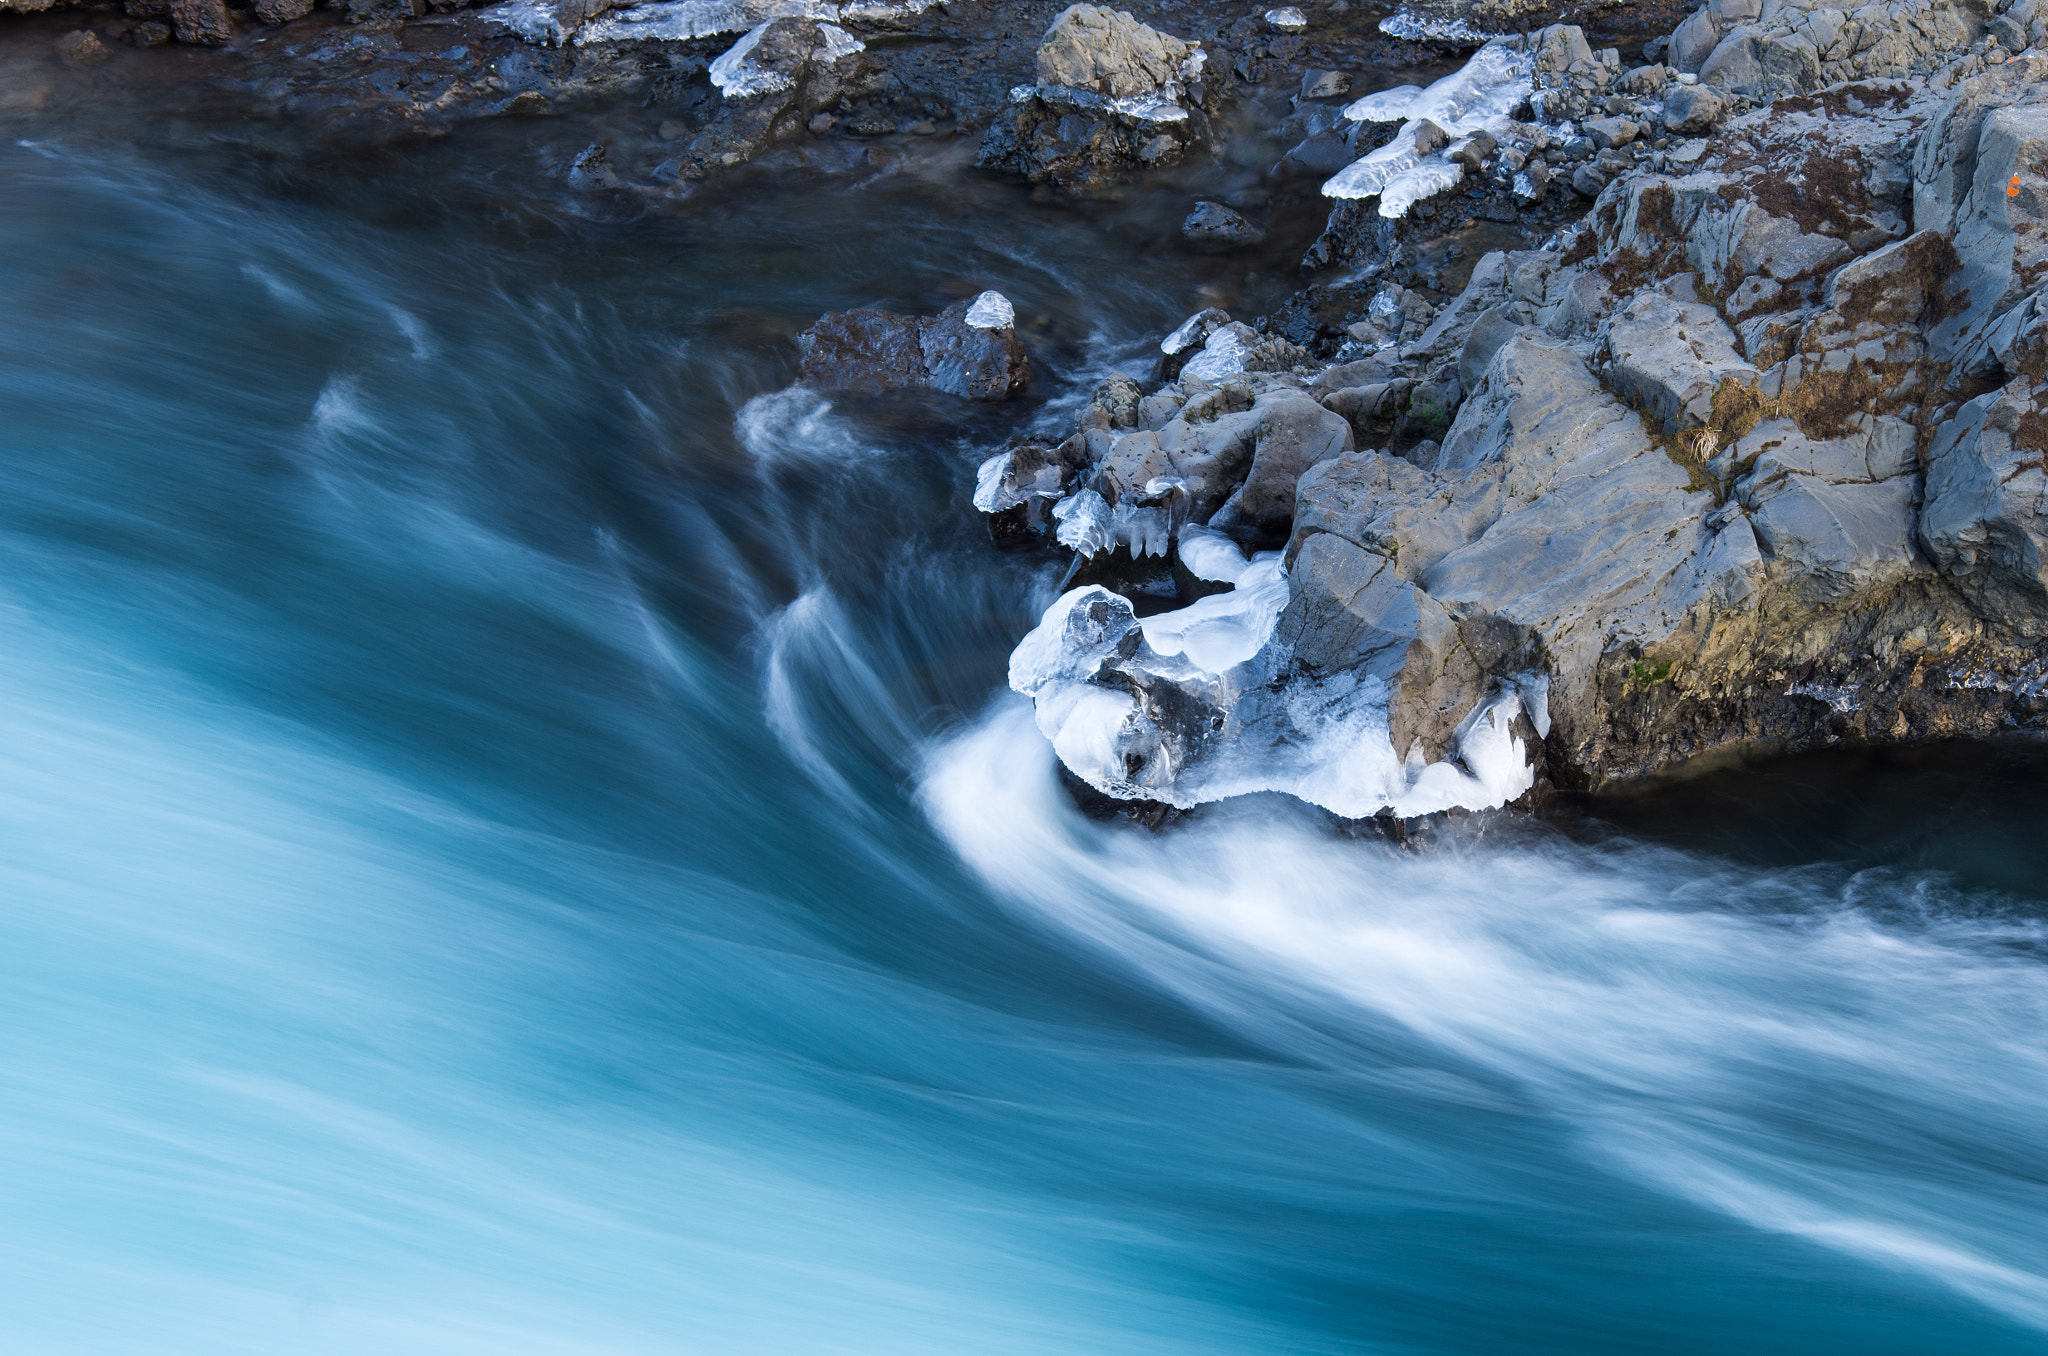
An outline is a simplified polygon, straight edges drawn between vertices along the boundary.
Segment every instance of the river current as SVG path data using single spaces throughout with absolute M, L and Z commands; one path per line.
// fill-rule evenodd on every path
M 2048 1351 L 2048 945 L 2043 760 L 2023 748 L 1826 757 L 1454 832 L 1418 850 L 1350 836 L 1288 802 L 1235 802 L 1154 834 L 1077 812 L 1003 666 L 1055 590 L 1056 563 L 997 550 L 969 504 L 975 464 L 1020 415 L 913 402 L 855 408 L 793 390 L 789 335 L 824 311 L 865 303 L 924 311 L 990 286 L 1014 298 L 1051 422 L 1188 312 L 1214 300 L 1256 312 L 1219 265 L 1180 258 L 1141 216 L 1034 206 L 1021 191 L 906 173 L 747 186 L 660 216 L 580 216 L 566 198 L 486 211 L 492 180 L 439 147 L 380 191 L 41 142 L 0 147 L 0 901 L 0 1348 L 25 1354 L 146 1353 L 1991 1353 Z

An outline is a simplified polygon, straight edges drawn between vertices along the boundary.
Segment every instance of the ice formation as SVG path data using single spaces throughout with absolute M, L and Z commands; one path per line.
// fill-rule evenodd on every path
M 1297 33 L 1305 31 L 1307 24 L 1306 17 L 1301 9 L 1294 7 L 1283 7 L 1266 10 L 1263 17 L 1267 24 L 1278 32 Z
M 1188 360 L 1182 369 L 1182 374 L 1213 383 L 1244 369 L 1249 356 L 1248 347 L 1239 333 L 1229 328 L 1221 328 L 1209 335 L 1200 353 Z
M 1008 329 L 1014 326 L 1015 314 L 1013 304 L 1000 292 L 988 290 L 979 294 L 970 305 L 964 317 L 966 325 L 984 329 Z
M 1182 324 L 1160 341 L 1159 348 L 1164 355 L 1176 355 L 1188 349 L 1201 347 L 1215 330 L 1228 323 L 1228 314 L 1212 306 L 1189 317 Z
M 1412 10 L 1404 8 L 1380 20 L 1379 30 L 1391 37 L 1405 41 L 1431 41 L 1454 44 L 1482 44 L 1499 35 L 1477 29 L 1464 17 L 1446 17 L 1418 14 Z
M 985 459 L 978 468 L 973 503 L 978 511 L 992 514 L 1013 507 L 1021 500 L 1006 486 L 1005 481 L 1013 463 L 1014 455 L 1010 452 L 1002 452 Z
M 1465 169 L 1442 151 L 1423 154 L 1416 150 L 1416 134 L 1423 119 L 1434 123 L 1454 140 L 1482 131 L 1502 132 L 1511 112 L 1532 93 L 1532 59 L 1496 43 L 1481 48 L 1462 69 L 1424 89 L 1409 85 L 1368 95 L 1347 106 L 1344 117 L 1355 122 L 1403 122 L 1394 140 L 1352 163 L 1323 185 L 1323 195 L 1340 199 L 1380 198 L 1379 216 L 1390 218 L 1404 217 L 1415 202 L 1461 183 Z
M 1056 525 L 1056 541 L 1083 556 L 1093 555 L 1110 548 L 1114 543 L 1112 532 L 1112 511 L 1103 496 L 1094 490 L 1085 489 L 1058 502 L 1052 510 Z
M 639 41 L 687 41 L 747 31 L 775 18 L 805 18 L 828 22 L 884 20 L 919 13 L 938 0 L 903 0 L 897 3 L 833 3 L 829 0 L 659 0 L 606 13 L 576 29 L 573 39 L 578 45 Z M 481 11 L 482 18 L 531 42 L 559 45 L 571 36 L 558 22 L 554 0 L 507 0 Z
M 1261 791 L 1283 791 L 1354 819 L 1388 811 L 1403 816 L 1500 805 L 1530 789 L 1534 773 L 1512 722 L 1526 709 L 1540 734 L 1547 730 L 1547 683 L 1538 675 L 1500 685 L 1468 714 L 1454 734 L 1455 757 L 1436 763 L 1398 757 L 1390 740 L 1385 682 L 1368 671 L 1317 678 L 1298 670 L 1274 633 L 1291 596 L 1280 552 L 1246 558 L 1224 534 L 1190 525 L 1179 533 L 1181 562 L 1199 576 L 1235 586 L 1179 609 L 1139 619 L 1128 599 L 1097 585 L 1071 590 L 1052 604 L 1010 657 L 1010 687 L 1033 700 L 1036 722 L 1068 770 L 1107 795 L 1184 807 Z M 1064 522 L 1099 521 L 1108 506 L 1089 490 L 1061 504 L 1074 506 Z
M 786 70 L 753 60 L 752 54 L 772 19 L 751 29 L 723 54 L 712 62 L 708 73 L 711 83 L 729 99 L 744 99 L 792 88 L 795 78 Z M 829 62 L 862 50 L 865 45 L 832 22 L 820 22 L 817 28 L 824 41 L 817 54 L 819 59 Z
M 506 0 L 481 11 L 479 17 L 486 23 L 508 31 L 530 43 L 559 45 L 567 35 L 558 21 L 554 0 Z

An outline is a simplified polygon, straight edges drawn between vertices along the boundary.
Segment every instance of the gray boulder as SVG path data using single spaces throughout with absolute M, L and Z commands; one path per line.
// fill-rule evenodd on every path
M 1036 53 L 1036 76 L 1041 83 L 1094 92 L 1112 99 L 1132 98 L 1153 93 L 1180 76 L 1182 66 L 1196 50 L 1196 45 L 1168 35 L 1137 21 L 1130 13 L 1087 4 L 1075 4 L 1060 13 L 1048 28 Z
M 1702 85 L 1679 85 L 1670 90 L 1664 100 L 1662 119 L 1667 130 L 1682 136 L 1696 136 L 1714 131 L 1726 117 L 1727 101 L 1712 88 Z

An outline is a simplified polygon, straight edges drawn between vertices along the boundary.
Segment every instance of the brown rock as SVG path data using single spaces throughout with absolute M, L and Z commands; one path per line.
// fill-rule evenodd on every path
M 267 24 L 284 24 L 306 16 L 314 9 L 314 0 L 253 0 L 253 9 L 258 19 Z
M 817 387 L 873 394 L 899 389 L 931 389 L 981 401 L 1006 400 L 1022 392 L 1029 380 L 1031 364 L 1011 325 L 988 327 L 968 323 L 969 305 L 963 301 L 934 317 L 910 317 L 872 309 L 829 314 L 797 337 L 803 381 Z
M 78 67 L 87 67 L 99 64 L 110 58 L 111 52 L 90 29 L 81 29 L 64 35 L 56 40 L 53 46 L 58 58 L 67 64 Z
M 223 0 L 171 0 L 169 15 L 178 42 L 197 45 L 226 45 L 234 39 L 233 25 Z

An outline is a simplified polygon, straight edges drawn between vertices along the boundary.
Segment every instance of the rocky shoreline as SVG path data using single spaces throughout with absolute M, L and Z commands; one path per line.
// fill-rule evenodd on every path
M 1163 341 L 1158 387 L 1111 381 L 1058 446 L 1017 445 L 989 459 L 977 501 L 1010 534 L 1047 533 L 1081 560 L 1061 598 L 1019 648 L 1010 675 L 1070 772 L 1102 796 L 1174 810 L 1253 791 L 1285 791 L 1347 818 L 1407 818 L 1518 801 L 1553 785 L 1596 789 L 1728 756 L 2039 729 L 2048 710 L 2048 576 L 2044 571 L 2048 374 L 2037 348 L 2048 59 L 2009 49 L 2026 14 L 1922 6 L 1903 28 L 1858 18 L 1791 77 L 1770 29 L 1734 26 L 1686 69 L 1622 65 L 1565 25 L 1489 42 L 1459 74 L 1423 91 L 1363 98 L 1343 109 L 1351 161 L 1323 189 L 1338 202 L 1306 265 L 1351 264 L 1310 325 L 1200 315 Z M 1467 229 L 1505 193 L 1536 209 L 1575 158 L 1570 187 L 1592 209 L 1535 248 L 1490 250 L 1441 309 L 1410 289 L 1449 216 Z
M 1256 189 L 1197 202 L 1179 229 L 1182 249 L 1221 255 L 1267 246 L 1289 212 L 1322 214 L 1295 293 L 1260 317 L 1204 310 L 1161 339 L 1154 365 L 1104 380 L 1064 437 L 1019 434 L 982 464 L 974 497 L 1001 543 L 1068 561 L 1062 596 L 1018 647 L 1010 673 L 1069 772 L 1093 793 L 1153 816 L 1237 794 L 1281 790 L 1349 819 L 1402 819 L 1625 783 L 1732 756 L 2040 729 L 2048 713 L 2048 359 L 2043 356 L 2048 147 L 2048 9 L 1924 0 L 1842 11 L 1771 0 L 1716 0 L 1700 10 L 1443 2 L 1404 9 L 1179 7 L 1144 13 L 1048 4 L 517 0 L 473 9 L 377 0 L 232 9 L 218 0 L 129 0 L 121 7 L 0 2 L 0 118 L 25 131 L 84 100 L 159 114 L 234 106 L 330 150 L 393 147 L 493 119 L 523 119 L 563 190 L 648 204 L 714 192 L 741 165 L 836 172 L 923 156 L 951 173 L 1005 176 L 1074 202 L 1146 194 L 1178 168 L 1260 154 Z M 799 335 L 804 380 L 827 390 L 917 389 L 998 402 L 1032 391 L 1031 365 L 1007 299 L 986 291 L 933 318 L 850 311 Z M 586 142 L 575 114 L 597 110 L 637 131 Z

